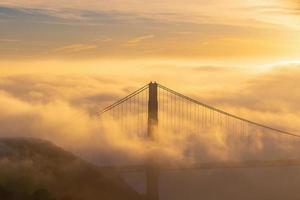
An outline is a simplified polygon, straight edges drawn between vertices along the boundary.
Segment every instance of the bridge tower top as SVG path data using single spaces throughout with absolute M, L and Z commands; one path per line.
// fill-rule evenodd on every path
M 155 82 L 150 82 L 149 85 L 148 110 L 148 135 L 149 139 L 155 140 L 155 139 L 157 136 L 158 117 L 158 84 Z

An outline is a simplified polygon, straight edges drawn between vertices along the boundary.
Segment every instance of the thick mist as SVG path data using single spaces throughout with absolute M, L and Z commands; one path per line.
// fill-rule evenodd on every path
M 95 111 L 124 95 L 127 91 L 111 93 L 105 89 L 110 86 L 117 88 L 115 82 L 108 82 L 104 79 L 92 77 L 45 76 L 30 76 L 21 75 L 15 76 L 2 77 L 0 81 L 0 136 L 5 137 L 35 137 L 49 140 L 62 147 L 88 160 L 101 165 L 140 163 L 144 162 L 148 155 L 153 153 L 159 154 L 162 162 L 175 165 L 188 164 L 200 161 L 251 160 L 266 158 L 278 159 L 283 158 L 293 159 L 298 157 L 298 150 L 292 142 L 269 134 L 267 136 L 263 132 L 254 130 L 244 137 L 234 136 L 230 133 L 216 127 L 203 129 L 201 134 L 194 135 L 190 134 L 176 135 L 172 130 L 164 129 L 158 130 L 159 140 L 154 143 L 139 137 L 133 132 L 121 130 L 118 123 L 110 118 L 105 119 L 105 123 L 100 123 L 100 119 L 95 115 Z M 239 86 L 232 87 L 230 91 L 212 90 L 209 96 L 207 91 L 199 96 L 203 100 L 228 111 L 276 127 L 297 132 L 300 119 L 297 114 L 299 109 L 299 88 L 293 86 L 300 76 L 300 72 L 297 66 L 276 68 L 271 71 L 261 74 Z M 194 124 L 186 122 L 187 127 L 193 128 Z

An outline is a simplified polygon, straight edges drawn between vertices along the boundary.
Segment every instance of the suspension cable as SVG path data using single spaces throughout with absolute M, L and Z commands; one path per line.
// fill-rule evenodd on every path
M 262 124 L 234 115 L 224 111 L 208 105 L 200 102 L 196 100 L 184 95 L 166 87 L 160 84 L 157 86 L 171 93 L 189 101 L 195 103 L 199 105 L 207 108 L 213 111 L 218 112 L 222 114 L 226 115 L 235 119 L 243 121 L 248 123 L 254 125 L 270 130 L 283 134 L 292 136 L 300 138 L 300 135 L 291 133 L 283 130 L 278 129 Z

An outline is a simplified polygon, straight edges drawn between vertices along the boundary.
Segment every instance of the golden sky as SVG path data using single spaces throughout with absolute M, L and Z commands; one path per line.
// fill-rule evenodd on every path
M 245 63 L 251 63 L 269 64 L 275 61 L 282 61 L 297 60 L 299 56 L 300 37 L 299 2 L 291 0 L 270 0 L 266 1 L 248 0 L 189 0 L 185 1 L 173 0 L 158 1 L 154 0 L 117 0 L 103 1 L 89 0 L 85 1 L 57 0 L 36 0 L 32 1 L 24 0 L 1 0 L 0 5 L 0 55 L 2 60 L 33 60 L 58 59 L 62 60 L 71 59 L 129 59 L 143 58 L 154 59 L 178 59 L 214 62 L 218 60 L 226 61 L 235 64 L 240 62 Z

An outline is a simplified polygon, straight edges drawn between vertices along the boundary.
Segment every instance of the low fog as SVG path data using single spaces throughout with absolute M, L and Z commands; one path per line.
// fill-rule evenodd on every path
M 42 75 L 18 75 L 2 77 L 0 81 L 0 135 L 12 137 L 17 136 L 35 137 L 49 140 L 60 146 L 77 154 L 88 160 L 99 163 L 103 162 L 130 161 L 141 161 L 149 151 L 153 151 L 157 148 L 162 152 L 162 156 L 170 161 L 175 159 L 180 160 L 185 159 L 186 145 L 199 149 L 204 152 L 206 157 L 217 157 L 223 159 L 229 156 L 226 134 L 222 134 L 222 130 L 212 129 L 204 130 L 203 135 L 195 136 L 195 138 L 179 138 L 167 130 L 161 130 L 159 134 L 163 136 L 160 147 L 152 148 L 133 133 L 123 133 L 115 122 L 109 119 L 104 127 L 95 113 L 136 88 L 131 85 L 126 88 L 119 88 L 117 83 L 100 77 L 90 76 L 81 77 L 77 76 Z M 297 66 L 275 68 L 265 73 L 261 73 L 239 85 L 232 85 L 228 91 L 221 88 L 214 88 L 208 91 L 192 93 L 191 96 L 232 113 L 272 126 L 297 133 L 300 118 L 298 115 L 300 94 L 299 89 L 295 84 L 300 77 L 300 71 Z M 252 138 L 253 141 L 257 140 L 253 148 L 257 149 L 259 145 L 259 138 Z M 187 140 L 191 140 L 193 144 L 186 144 Z M 187 91 L 194 85 L 188 86 Z M 114 90 L 106 88 L 117 88 Z
M 207 129 L 201 134 L 195 136 L 185 135 L 177 135 L 168 130 L 159 130 L 160 140 L 154 143 L 140 138 L 133 133 L 121 131 L 116 122 L 108 118 L 103 126 L 95 112 L 112 103 L 133 89 L 132 85 L 120 89 L 117 82 L 109 81 L 100 77 L 90 76 L 83 77 L 73 76 L 42 75 L 11 75 L 0 78 L 0 137 L 33 137 L 48 140 L 88 161 L 98 165 L 125 164 L 142 164 L 150 153 L 158 154 L 163 165 L 187 165 L 203 161 L 243 160 L 270 157 L 275 159 L 282 158 L 294 159 L 299 158 L 297 146 L 293 146 L 288 142 L 282 142 L 276 137 L 264 137 L 262 132 L 248 137 L 251 141 L 250 147 L 238 142 L 244 141 L 230 136 L 230 134 L 218 129 Z M 300 77 L 299 66 L 277 67 L 270 71 L 258 74 L 238 85 L 231 85 L 227 92 L 222 88 L 213 87 L 208 91 L 186 94 L 229 112 L 272 126 L 293 132 L 297 134 L 300 129 L 299 124 L 300 120 L 299 111 L 300 89 L 296 84 Z M 205 175 L 192 175 L 189 171 L 186 177 L 193 182 L 200 179 L 220 181 L 220 176 L 215 175 L 222 172 L 212 171 Z M 172 190 L 165 185 L 173 185 L 168 173 L 162 176 L 162 184 L 166 191 Z M 243 177 L 235 183 L 246 182 L 252 172 L 242 176 L 238 171 L 231 177 Z M 260 177 L 265 171 L 261 171 L 254 175 Z M 279 169 L 275 174 L 279 174 L 287 169 Z M 183 175 L 178 174 L 174 176 L 181 180 Z M 105 88 L 109 87 L 117 89 L 113 92 Z M 192 85 L 187 91 L 191 90 L 196 85 Z M 174 196 L 165 198 L 176 199 Z M 163 178 L 168 177 L 169 182 Z M 178 181 L 174 180 L 174 184 Z

